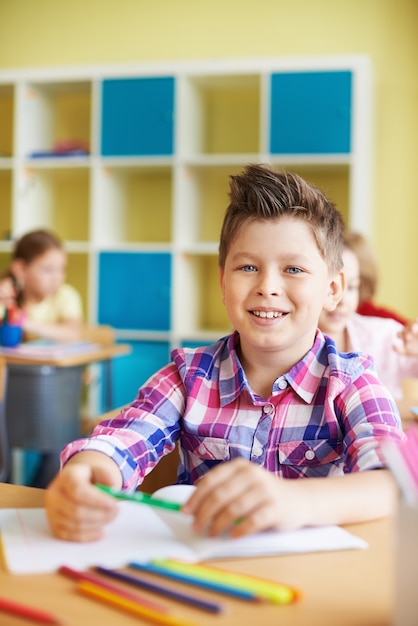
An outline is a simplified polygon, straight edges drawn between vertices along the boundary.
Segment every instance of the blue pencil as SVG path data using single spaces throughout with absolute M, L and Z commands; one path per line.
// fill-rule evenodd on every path
M 231 585 L 206 580 L 202 580 L 182 573 L 176 572 L 162 566 L 149 563 L 145 564 L 132 562 L 128 565 L 134 569 L 158 575 L 198 587 L 244 600 L 253 601 L 260 601 L 260 597 L 254 593 L 241 589 L 239 589 Z
M 99 566 L 95 566 L 95 570 L 99 573 L 104 575 L 136 586 L 151 592 L 156 593 L 177 601 L 188 604 L 197 608 L 214 613 L 219 613 L 224 609 L 221 605 L 210 602 L 157 585 L 140 578 L 131 576 L 121 572 Z

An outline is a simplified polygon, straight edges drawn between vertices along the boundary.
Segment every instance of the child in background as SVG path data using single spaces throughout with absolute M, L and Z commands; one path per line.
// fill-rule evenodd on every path
M 117 501 L 94 487 L 95 482 L 133 491 L 160 460 L 180 442 L 179 484 L 196 484 L 196 489 L 182 510 L 194 516 L 195 529 L 215 536 L 227 531 L 234 537 L 270 528 L 291 529 L 312 525 L 341 524 L 373 519 L 393 512 L 396 488 L 384 463 L 379 444 L 384 439 L 402 440 L 403 434 L 394 400 L 373 372 L 371 358 L 366 355 L 340 355 L 333 340 L 325 337 L 317 328 L 321 310 L 334 311 L 346 285 L 342 268 L 343 219 L 323 193 L 294 174 L 280 173 L 268 166 L 250 165 L 240 175 L 231 177 L 231 199 L 222 228 L 219 253 L 220 278 L 224 304 L 235 331 L 209 347 L 174 349 L 171 362 L 151 377 L 139 391 L 136 400 L 117 417 L 97 425 L 91 437 L 72 442 L 62 452 L 63 467 L 46 491 L 46 511 L 54 535 L 66 540 L 89 541 L 102 537 L 105 525 L 117 515 Z
M 356 255 L 358 259 L 360 268 L 359 300 L 358 304 L 357 313 L 366 316 L 380 317 L 393 319 L 403 325 L 407 324 L 407 319 L 393 310 L 383 306 L 379 306 L 375 304 L 374 299 L 378 282 L 378 264 L 374 253 L 369 243 L 364 236 L 356 232 L 346 232 L 346 241 L 348 246 Z
M 80 338 L 83 321 L 83 317 L 81 297 L 75 288 L 65 283 L 67 257 L 61 242 L 56 235 L 45 230 L 36 230 L 23 235 L 15 245 L 9 270 L 0 279 L 0 315 L 3 319 L 5 309 L 13 310 L 17 308 L 22 310 L 22 324 L 25 340 L 44 338 L 57 341 L 72 341 Z M 30 483 L 34 487 L 46 487 L 56 473 L 59 467 L 59 451 L 38 454 L 38 466 Z
M 373 356 L 378 376 L 396 399 L 402 398 L 402 378 L 418 377 L 418 328 L 409 327 L 409 338 L 408 343 L 404 340 L 405 330 L 403 325 L 393 319 L 360 315 L 356 313 L 361 291 L 361 263 L 357 255 L 357 245 L 353 241 L 353 233 L 346 233 L 344 243 L 343 260 L 347 286 L 345 293 L 334 311 L 322 311 L 319 321 L 319 327 L 323 333 L 333 338 L 340 352 L 364 352 Z M 413 344 L 413 333 L 416 339 L 416 345 Z
M 83 316 L 81 299 L 78 292 L 71 286 L 64 283 L 66 274 L 67 256 L 59 239 L 53 233 L 43 230 L 38 230 L 27 233 L 17 241 L 14 249 L 10 268 L 0 279 L 0 315 L 4 316 L 4 309 L 23 308 L 23 330 L 25 339 L 44 338 L 59 341 L 70 341 L 79 339 Z

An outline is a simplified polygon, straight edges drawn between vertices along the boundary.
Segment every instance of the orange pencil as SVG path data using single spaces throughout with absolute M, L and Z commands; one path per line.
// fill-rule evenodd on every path
M 133 601 L 87 581 L 80 581 L 78 584 L 78 590 L 82 593 L 97 600 L 141 617 L 146 621 L 163 626 L 197 626 L 196 624 L 168 614 L 152 610 L 142 605 L 138 602 Z

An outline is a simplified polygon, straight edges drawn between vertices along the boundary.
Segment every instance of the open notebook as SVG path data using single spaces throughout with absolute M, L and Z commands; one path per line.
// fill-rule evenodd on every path
M 290 532 L 265 532 L 237 539 L 222 538 L 209 538 L 195 533 L 191 528 L 192 518 L 180 513 L 157 509 L 147 505 L 124 501 L 120 503 L 120 512 L 116 519 L 108 526 L 106 536 L 99 541 L 85 544 L 61 541 L 51 536 L 44 509 L 0 509 L 0 530 L 3 553 L 8 571 L 17 574 L 53 572 L 64 564 L 79 570 L 92 566 L 121 567 L 132 561 L 143 562 L 161 558 L 174 558 L 192 562 L 214 559 L 246 557 L 363 548 L 367 547 L 367 543 L 338 526 L 308 528 Z M 180 503 L 185 501 L 194 487 L 180 485 L 162 488 L 154 495 Z

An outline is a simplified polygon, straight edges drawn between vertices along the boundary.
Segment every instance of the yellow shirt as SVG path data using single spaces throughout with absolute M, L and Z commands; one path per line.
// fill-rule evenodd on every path
M 49 323 L 55 323 L 75 319 L 82 319 L 83 313 L 81 297 L 76 289 L 70 285 L 64 284 L 58 289 L 57 293 L 44 299 L 38 303 L 25 307 L 25 312 L 29 319 Z M 4 313 L 4 306 L 0 303 L 0 319 L 3 319 Z
M 53 296 L 46 297 L 38 303 L 25 307 L 26 313 L 29 319 L 42 322 L 51 323 L 55 323 L 73 319 L 81 319 L 83 316 L 82 303 L 81 298 L 77 290 L 69 284 L 63 284 Z

